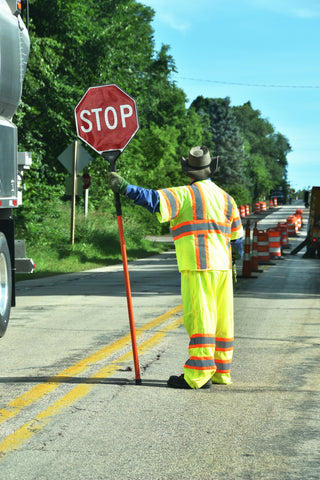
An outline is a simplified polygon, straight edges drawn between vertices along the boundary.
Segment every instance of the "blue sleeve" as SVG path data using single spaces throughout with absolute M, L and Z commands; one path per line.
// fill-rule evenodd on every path
M 232 246 L 234 246 L 242 258 L 244 252 L 243 245 L 243 239 L 242 237 L 231 241 Z
M 141 187 L 129 184 L 126 191 L 126 196 L 134 201 L 134 204 L 142 206 L 152 213 L 160 212 L 160 201 L 159 194 L 156 190 L 148 189 Z

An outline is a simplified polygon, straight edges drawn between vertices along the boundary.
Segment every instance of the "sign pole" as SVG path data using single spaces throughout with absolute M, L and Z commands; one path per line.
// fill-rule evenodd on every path
M 77 174 L 77 158 L 78 142 L 76 141 L 74 142 L 73 163 L 73 173 L 72 171 L 73 177 L 72 198 L 71 220 L 71 244 L 74 245 L 75 227 L 75 210 L 76 204 Z
M 125 241 L 122 218 L 122 212 L 119 192 L 114 192 L 114 198 L 117 217 L 121 251 L 122 257 L 124 276 L 126 291 L 128 312 L 131 336 L 131 339 L 133 355 L 135 371 L 135 378 L 136 384 L 142 384 L 140 374 L 138 354 L 135 329 L 133 309 L 129 274 L 127 257 Z M 116 172 L 115 163 L 122 151 L 116 150 L 117 151 L 103 152 L 102 156 L 110 162 L 111 171 Z
M 89 189 L 85 189 L 84 194 L 84 212 L 85 218 L 87 218 L 88 212 L 88 201 Z
M 115 162 L 119 156 L 138 130 L 139 126 L 136 104 L 135 100 L 115 84 L 94 87 L 90 87 L 75 108 L 75 119 L 77 135 L 99 154 L 109 161 L 111 167 L 111 171 L 116 172 Z M 123 228 L 120 195 L 115 192 L 114 197 L 118 223 L 121 250 L 127 299 L 132 345 L 136 379 L 136 384 L 141 384 L 133 314 L 131 294 L 125 242 Z

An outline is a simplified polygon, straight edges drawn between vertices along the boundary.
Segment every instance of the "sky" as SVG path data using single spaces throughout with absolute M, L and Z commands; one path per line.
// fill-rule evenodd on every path
M 298 190 L 320 185 L 320 0 L 139 0 L 142 4 L 150 6 L 155 10 L 153 26 L 156 52 L 164 44 L 170 46 L 169 54 L 173 57 L 178 72 L 171 77 L 185 93 L 188 99 L 187 107 L 199 95 L 209 98 L 221 98 L 230 97 L 231 105 L 238 106 L 250 101 L 253 108 L 260 111 L 262 117 L 271 123 L 275 131 L 284 135 L 288 140 L 292 149 L 288 156 L 288 178 L 291 188 Z

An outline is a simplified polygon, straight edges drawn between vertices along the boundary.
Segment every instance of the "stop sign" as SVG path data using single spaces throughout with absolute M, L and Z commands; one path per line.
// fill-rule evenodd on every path
M 122 151 L 133 137 L 139 128 L 136 104 L 135 100 L 115 84 L 95 87 L 89 88 L 78 104 L 75 109 L 75 116 L 77 135 L 92 148 L 100 154 L 107 151 L 116 150 Z

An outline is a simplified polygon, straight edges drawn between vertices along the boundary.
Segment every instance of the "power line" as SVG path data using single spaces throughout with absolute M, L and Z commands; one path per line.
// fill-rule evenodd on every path
M 250 83 L 232 82 L 216 80 L 206 79 L 183 77 L 179 76 L 180 79 L 193 81 L 219 84 L 235 86 L 249 87 L 272 88 L 278 88 L 309 89 L 319 89 L 320 85 L 292 85 L 270 84 L 262 84 Z

